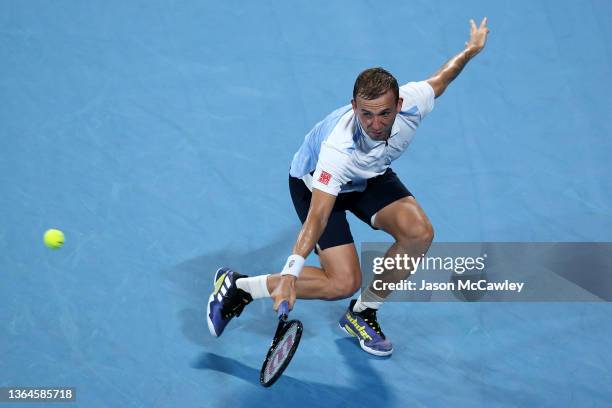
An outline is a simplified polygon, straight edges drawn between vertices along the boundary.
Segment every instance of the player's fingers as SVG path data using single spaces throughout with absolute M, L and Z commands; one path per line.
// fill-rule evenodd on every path
M 280 304 L 282 300 L 279 296 L 278 298 L 275 298 L 274 301 L 273 307 L 275 311 L 278 311 Z
M 470 26 L 472 31 L 475 31 L 477 28 L 474 20 L 472 19 L 469 20 Z
M 288 300 L 289 310 L 292 310 L 294 306 L 296 299 L 296 298 L 295 294 L 292 294 L 289 298 Z
M 480 28 L 485 28 L 488 21 L 488 18 L 486 17 L 485 16 L 480 24 Z

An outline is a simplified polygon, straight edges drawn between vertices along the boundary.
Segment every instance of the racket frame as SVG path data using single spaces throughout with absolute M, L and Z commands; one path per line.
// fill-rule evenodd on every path
M 299 345 L 303 330 L 303 325 L 301 321 L 295 320 L 286 321 L 288 315 L 284 314 L 279 318 L 279 322 L 275 334 L 260 371 L 260 382 L 262 386 L 269 387 L 275 383 L 282 374 L 289 364 L 293 356 Z M 280 340 L 293 324 L 296 324 L 297 326 L 294 342 L 285 359 L 280 366 L 280 367 L 271 379 L 265 382 L 264 377 L 266 368 Z

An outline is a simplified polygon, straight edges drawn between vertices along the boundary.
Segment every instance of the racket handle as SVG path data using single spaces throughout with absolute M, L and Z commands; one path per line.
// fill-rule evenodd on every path
M 283 317 L 284 315 L 285 319 L 288 315 L 289 313 L 289 305 L 287 301 L 285 300 L 281 302 L 278 309 L 278 317 L 279 319 Z

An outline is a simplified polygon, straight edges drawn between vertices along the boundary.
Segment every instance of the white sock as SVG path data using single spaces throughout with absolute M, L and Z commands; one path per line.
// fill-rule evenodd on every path
M 236 280 L 236 286 L 240 289 L 245 291 L 251 295 L 253 299 L 256 299 L 270 297 L 270 294 L 267 288 L 267 277 L 270 275 L 259 275 L 259 276 L 240 278 Z
M 362 291 L 353 308 L 353 311 L 357 313 L 361 312 L 367 308 L 375 309 L 377 310 L 382 304 L 384 300 L 367 289 L 364 291 Z

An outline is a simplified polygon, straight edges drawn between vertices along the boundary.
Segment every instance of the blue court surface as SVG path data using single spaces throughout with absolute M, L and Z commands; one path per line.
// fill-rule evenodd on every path
M 356 74 L 371 66 L 383 66 L 404 82 L 426 79 L 462 48 L 469 35 L 468 19 L 488 16 L 491 32 L 486 46 L 436 103 L 407 152 L 392 166 L 422 205 L 436 229 L 436 241 L 612 242 L 612 103 L 612 3 L 605 1 L 373 1 L 225 2 L 199 1 L 7 1 L 0 2 L 0 386 L 71 386 L 77 389 L 76 407 L 346 407 L 563 407 L 608 407 L 612 405 L 612 307 L 607 303 L 390 303 L 382 306 L 378 318 L 396 347 L 392 358 L 374 358 L 338 330 L 337 321 L 349 302 L 298 301 L 292 314 L 306 326 L 301 345 L 287 371 L 270 390 L 259 386 L 259 370 L 276 324 L 270 301 L 255 300 L 219 339 L 209 335 L 204 315 L 215 269 L 224 263 L 250 275 L 280 271 L 300 228 L 288 193 L 287 176 L 290 160 L 311 127 L 334 109 L 349 102 Z M 350 219 L 357 243 L 391 239 L 354 219 Z M 49 228 L 61 228 L 67 236 L 64 247 L 53 252 L 42 244 L 42 233 Z

